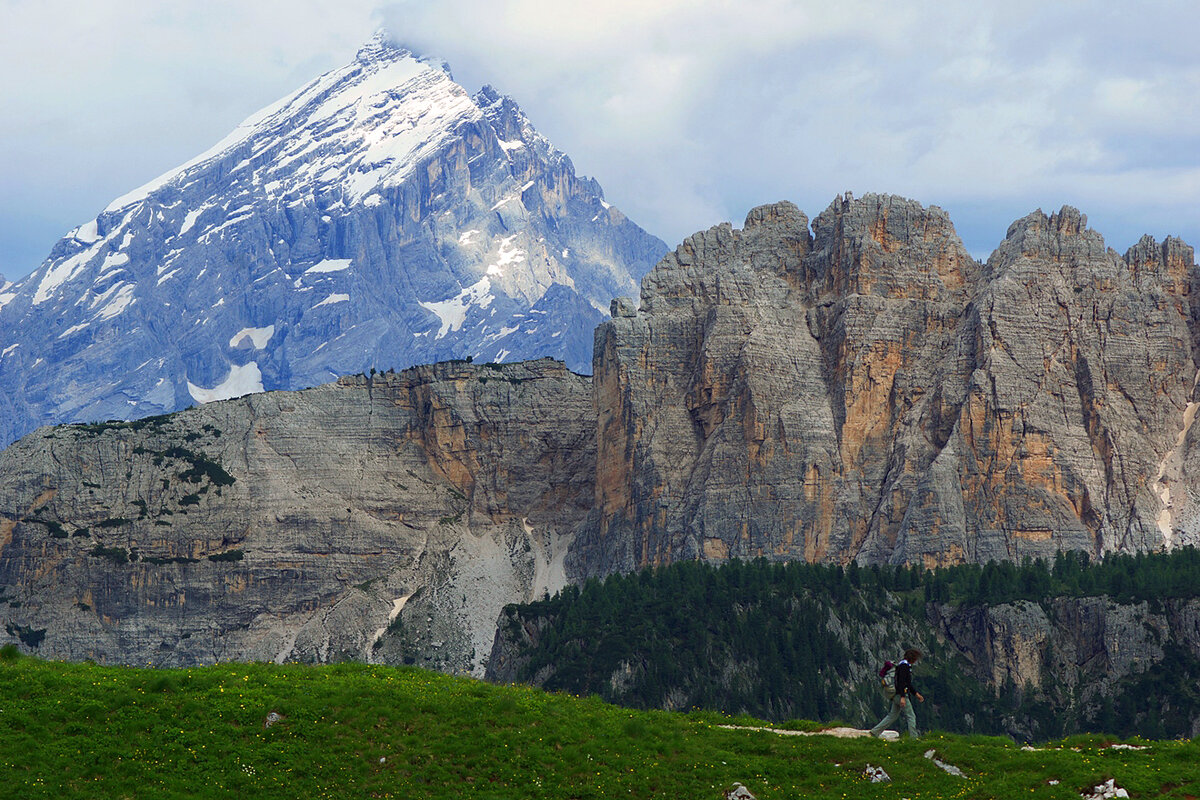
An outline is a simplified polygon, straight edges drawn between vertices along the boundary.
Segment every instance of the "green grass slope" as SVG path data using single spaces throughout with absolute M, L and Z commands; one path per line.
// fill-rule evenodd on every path
M 1031 751 L 997 738 L 930 735 L 916 742 L 789 735 L 721 727 L 761 723 L 704 713 L 684 714 L 622 709 L 593 699 L 490 684 L 411 669 L 364 665 L 317 666 L 242 664 L 166 671 L 47 662 L 16 656 L 9 647 L 0 661 L 0 798 L 323 798 L 719 798 L 737 780 L 762 800 L 777 798 L 1071 798 L 1110 778 L 1134 797 L 1189 797 L 1200 795 L 1200 746 L 1190 741 L 1137 742 L 1135 750 L 1099 737 L 1076 738 Z M 893 781 L 874 785 L 862 777 L 868 764 L 885 768 Z M 923 754 L 929 749 L 967 777 L 951 776 Z M 282 719 L 267 727 L 272 711 Z

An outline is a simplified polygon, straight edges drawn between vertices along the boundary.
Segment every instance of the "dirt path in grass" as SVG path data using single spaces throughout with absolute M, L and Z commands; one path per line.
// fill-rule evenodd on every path
M 841 738 L 854 738 L 870 736 L 869 731 L 847 727 L 837 727 L 815 731 L 801 731 L 759 727 L 754 727 L 727 725 L 722 725 L 718 727 L 734 730 L 748 730 L 769 732 L 781 735 L 797 735 L 801 736 L 824 735 L 833 736 Z

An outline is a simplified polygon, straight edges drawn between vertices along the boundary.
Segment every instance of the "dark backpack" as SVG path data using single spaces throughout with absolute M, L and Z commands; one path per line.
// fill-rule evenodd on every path
M 885 699 L 890 702 L 896 695 L 894 663 L 890 661 L 885 661 L 883 667 L 879 670 L 878 675 L 880 689 Z

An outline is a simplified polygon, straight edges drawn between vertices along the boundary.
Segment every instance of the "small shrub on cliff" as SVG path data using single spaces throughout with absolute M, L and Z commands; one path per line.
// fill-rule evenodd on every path
M 26 519 L 27 522 L 39 524 L 47 528 L 49 535 L 54 538 L 61 539 L 69 538 L 70 533 L 58 522 L 53 520 L 33 519 Z
M 90 551 L 90 555 L 107 559 L 119 564 L 124 564 L 129 562 L 129 551 L 123 548 L 117 547 L 105 547 L 101 545 L 97 545 Z
M 32 648 L 38 648 L 46 635 L 46 629 L 34 629 L 30 626 L 21 626 L 10 623 L 6 625 L 6 632 L 11 636 L 15 636 L 24 644 Z

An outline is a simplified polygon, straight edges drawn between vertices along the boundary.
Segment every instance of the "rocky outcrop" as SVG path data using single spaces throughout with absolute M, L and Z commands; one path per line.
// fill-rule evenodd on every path
M 1146 239 L 1123 258 L 1108 249 L 1077 211 L 1068 208 L 1048 217 L 1038 212 L 1016 222 L 988 264 L 988 281 L 974 299 L 973 368 L 950 438 L 912 497 L 918 514 L 896 542 L 900 558 L 932 562 L 959 546 L 970 561 L 1050 555 L 1058 549 L 1102 552 L 1148 550 L 1196 540 L 1195 512 L 1186 500 L 1189 478 L 1177 467 L 1176 451 L 1186 450 L 1196 379 L 1190 284 L 1194 253 L 1175 239 L 1160 247 Z
M 43 429 L 0 453 L 0 618 L 12 639 L 36 637 L 42 657 L 163 665 L 233 660 L 322 661 L 350 658 L 415 663 L 448 671 L 479 670 L 491 646 L 495 619 L 504 604 L 540 597 L 565 585 L 562 561 L 574 527 L 590 505 L 594 453 L 589 380 L 545 360 L 505 366 L 447 363 L 398 373 L 351 377 L 309 391 L 259 394 L 140 422 Z
M 1192 424 L 1195 408 L 1194 252 L 1180 241 L 1144 239 L 1123 257 L 1110 250 L 1074 208 L 1048 216 L 1039 211 L 1015 223 L 986 266 L 968 256 L 945 213 L 898 197 L 839 198 L 812 223 L 790 203 L 754 209 L 740 231 L 724 224 L 690 237 L 643 280 L 640 308 L 622 301 L 596 333 L 594 375 L 599 442 L 595 506 L 568 562 L 578 576 L 687 559 L 732 557 L 939 564 L 1052 555 L 1059 549 L 1100 553 L 1156 549 L 1198 540 Z
M 1080 702 L 1089 702 L 1098 694 L 1106 694 L 1121 678 L 1143 671 L 1163 659 L 1163 646 L 1170 640 L 1185 641 L 1193 652 L 1200 655 L 1200 641 L 1184 620 L 1195 619 L 1200 606 L 1196 601 L 1173 603 L 1169 610 L 1151 611 L 1146 603 L 1120 604 L 1102 596 L 1078 598 L 1055 598 L 1044 606 L 1026 601 L 995 606 L 950 607 L 930 606 L 930 618 L 942 635 L 969 660 L 977 678 L 993 690 L 1052 690 L 1064 700 L 1078 689 Z
M 928 615 L 937 635 L 964 659 L 974 678 L 1015 708 L 1026 695 L 1054 710 L 1068 730 L 1079 730 L 1084 720 L 1097 720 L 1103 703 L 1124 702 L 1128 708 L 1139 708 L 1146 700 L 1122 698 L 1122 694 L 1139 693 L 1136 681 L 1143 675 L 1158 680 L 1176 670 L 1194 669 L 1200 658 L 1200 601 L 1175 599 L 1155 604 L 1117 602 L 1108 597 L 1060 597 L 1040 603 L 1021 602 L 991 606 L 928 606 Z M 1188 735 L 1200 735 L 1200 717 L 1192 697 L 1157 697 L 1157 703 L 1164 709 L 1172 705 L 1190 727 Z M 1045 735 L 1035 724 L 1016 715 L 1008 720 L 1012 732 L 1031 738 Z M 1138 720 L 1122 719 L 1124 726 L 1138 725 Z

